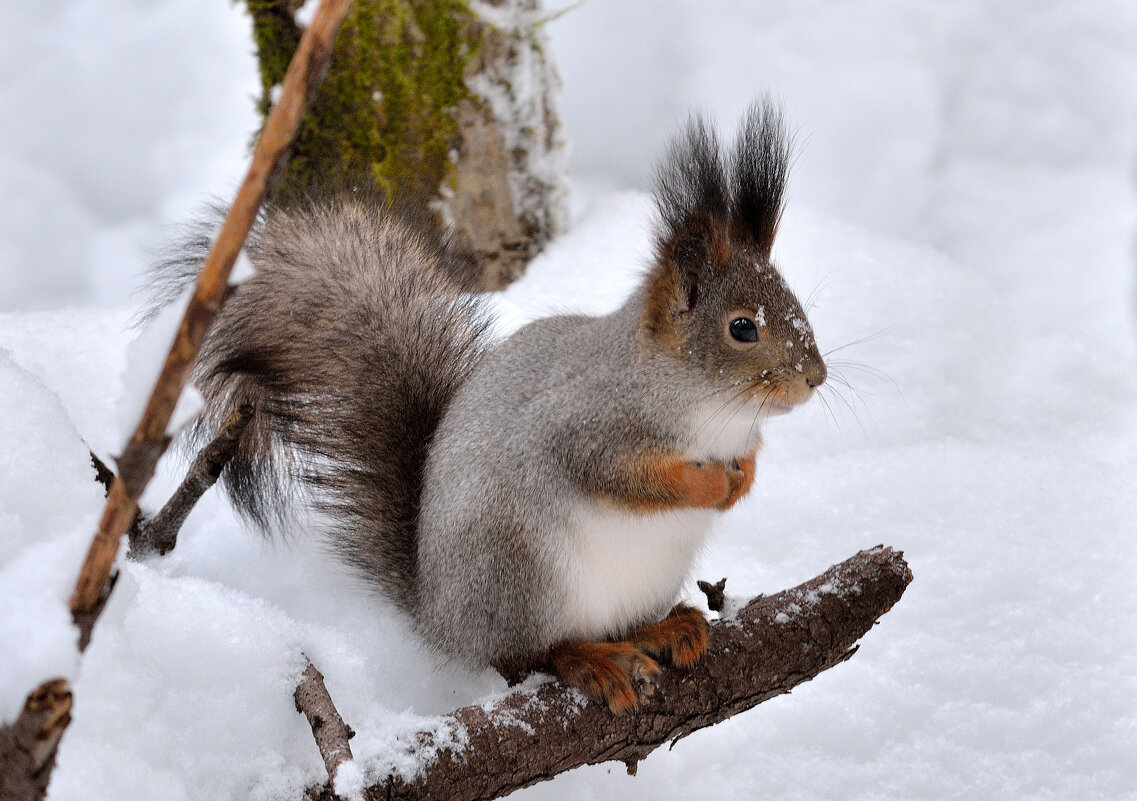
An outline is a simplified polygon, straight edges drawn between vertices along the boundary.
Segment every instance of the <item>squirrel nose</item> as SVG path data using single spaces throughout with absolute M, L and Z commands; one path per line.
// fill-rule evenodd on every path
M 825 382 L 827 376 L 827 369 L 824 363 L 819 360 L 816 364 L 812 365 L 807 369 L 806 374 L 807 384 L 812 391 Z

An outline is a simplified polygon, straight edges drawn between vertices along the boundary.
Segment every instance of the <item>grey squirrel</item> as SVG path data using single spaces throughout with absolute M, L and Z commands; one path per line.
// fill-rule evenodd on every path
M 729 508 L 751 488 L 764 417 L 804 403 L 827 376 L 805 312 L 769 258 L 783 208 L 789 156 L 788 138 L 778 109 L 765 101 L 750 108 L 731 151 L 724 153 L 712 128 L 696 117 L 674 141 L 656 173 L 655 193 L 659 214 L 653 260 L 640 286 L 619 309 L 605 316 L 555 316 L 533 322 L 498 344 L 492 343 L 484 303 L 452 278 L 457 257 L 428 227 L 351 197 L 265 213 L 246 247 L 256 275 L 235 289 L 206 339 L 193 378 L 207 403 L 194 435 L 207 440 L 237 404 L 251 405 L 253 418 L 222 478 L 238 510 L 266 529 L 296 492 L 323 516 L 334 551 L 411 617 L 415 630 L 436 652 L 475 668 L 495 666 L 508 676 L 543 669 L 621 712 L 632 708 L 661 661 L 689 667 L 706 648 L 707 624 L 701 612 L 676 601 L 716 514 Z M 162 266 L 168 293 L 197 274 L 201 249 L 190 247 Z

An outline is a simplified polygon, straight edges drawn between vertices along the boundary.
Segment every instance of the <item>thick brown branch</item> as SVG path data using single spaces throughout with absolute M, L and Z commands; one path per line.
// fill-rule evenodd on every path
M 204 493 L 216 483 L 223 468 L 236 452 L 242 435 L 252 414 L 252 407 L 242 406 L 232 412 L 212 441 L 200 451 L 180 485 L 160 511 L 147 522 L 129 531 L 131 551 L 135 556 L 156 552 L 164 555 L 176 546 L 178 533 L 187 516 Z
M 771 596 L 756 597 L 732 617 L 712 623 L 709 649 L 701 664 L 690 672 L 664 671 L 656 691 L 634 715 L 612 716 L 603 704 L 584 703 L 581 695 L 555 682 L 509 695 L 492 707 L 470 706 L 450 714 L 444 724 L 458 731 L 465 746 L 459 750 L 440 750 L 414 779 L 394 776 L 368 789 L 367 798 L 487 801 L 583 765 L 622 760 L 633 771 L 635 763 L 659 746 L 716 723 L 778 695 L 848 659 L 856 651 L 855 644 L 900 597 L 912 576 L 901 553 L 880 546 L 860 553 L 799 586 Z M 333 792 L 328 786 L 310 791 L 310 798 L 333 799 Z M 434 737 L 422 732 L 418 741 L 429 744 Z
M 329 782 L 333 782 L 340 764 L 353 758 L 349 743 L 355 733 L 343 720 L 335 706 L 325 686 L 322 675 L 308 660 L 300 683 L 296 687 L 294 695 L 297 711 L 303 713 L 307 719 L 329 776 Z

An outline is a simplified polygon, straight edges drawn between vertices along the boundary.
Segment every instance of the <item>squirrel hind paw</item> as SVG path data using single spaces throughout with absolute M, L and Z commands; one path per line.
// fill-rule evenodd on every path
M 650 697 L 654 692 L 654 678 L 660 671 L 660 666 L 653 659 L 631 643 L 615 642 L 564 641 L 549 650 L 547 667 L 554 675 L 566 684 L 580 690 L 591 698 L 604 701 L 615 715 L 626 713 L 638 707 L 641 697 Z
M 695 608 L 679 604 L 662 621 L 639 628 L 629 634 L 628 641 L 637 648 L 653 657 L 681 668 L 691 668 L 700 661 L 707 648 L 709 632 L 709 626 L 702 612 Z

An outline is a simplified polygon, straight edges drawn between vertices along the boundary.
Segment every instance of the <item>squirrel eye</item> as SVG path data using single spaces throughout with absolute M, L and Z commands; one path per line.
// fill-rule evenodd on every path
M 758 332 L 754 321 L 749 318 L 744 317 L 740 317 L 731 321 L 729 328 L 730 333 L 733 339 L 740 342 L 756 342 L 758 339 Z

